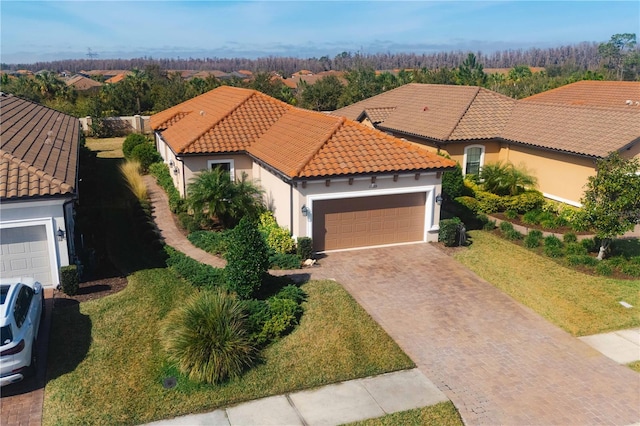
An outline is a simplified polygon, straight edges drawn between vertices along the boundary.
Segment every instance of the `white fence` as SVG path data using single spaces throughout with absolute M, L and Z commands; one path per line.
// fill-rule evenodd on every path
M 153 133 L 149 122 L 150 116 L 133 115 L 135 116 L 108 117 L 104 118 L 104 124 L 112 130 L 114 134 L 142 133 L 146 134 Z M 90 134 L 92 130 L 91 125 L 92 127 L 93 118 L 89 116 L 79 119 L 81 123 L 83 131 L 87 134 Z

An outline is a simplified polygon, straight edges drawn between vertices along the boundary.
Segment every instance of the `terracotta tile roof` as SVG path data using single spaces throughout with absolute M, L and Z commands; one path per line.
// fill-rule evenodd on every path
M 225 86 L 221 87 L 150 117 L 153 129 L 161 132 L 163 138 L 177 154 L 204 154 L 228 152 L 246 152 L 291 178 L 329 176 L 379 172 L 395 172 L 451 168 L 454 163 L 428 151 L 375 130 L 343 118 L 297 108 L 255 91 Z
M 605 157 L 609 152 L 621 149 L 631 142 L 640 140 L 640 110 L 627 111 L 616 108 L 591 107 L 556 105 L 528 102 L 518 102 L 508 123 L 501 135 L 503 139 L 519 142 L 524 144 L 584 155 L 599 157 Z
M 16 199 L 22 197 L 47 196 L 62 194 L 73 194 L 75 190 L 78 162 L 79 122 L 76 118 L 20 98 L 0 92 L 0 115 L 2 119 L 0 126 L 0 199 Z
M 332 115 L 342 115 L 350 119 L 359 120 L 365 115 L 369 116 L 379 129 L 402 133 L 442 142 L 455 142 L 488 139 L 507 140 L 523 144 L 596 157 L 606 156 L 610 151 L 622 149 L 640 138 L 640 106 L 624 104 L 622 108 L 616 100 L 627 98 L 640 87 L 640 82 L 577 82 L 564 93 L 552 94 L 545 98 L 545 93 L 518 101 L 483 88 L 463 86 L 409 84 L 335 111 Z M 585 93 L 594 88 L 599 88 L 593 93 L 597 94 L 591 102 L 600 106 L 570 105 L 578 96 L 565 94 Z M 605 91 L 607 87 L 616 89 L 609 92 Z
M 66 81 L 66 85 L 74 87 L 76 90 L 81 91 L 92 90 L 96 90 L 102 86 L 103 84 L 99 82 L 83 76 L 81 75 L 75 75 Z
M 557 104 L 611 107 L 616 107 L 624 109 L 634 108 L 640 111 L 640 82 L 614 81 L 587 81 L 585 80 L 563 86 L 522 99 L 522 102 L 550 103 Z
M 106 80 L 105 79 L 105 83 L 114 84 L 119 82 L 123 80 L 129 75 L 132 73 L 128 71 L 127 72 L 118 74 Z
M 396 108 L 377 126 L 381 129 L 400 132 L 426 138 L 444 141 L 449 140 L 467 111 L 482 111 L 488 108 L 501 116 L 507 115 L 515 100 L 485 89 L 473 86 L 459 86 L 411 83 L 335 111 L 332 114 L 358 120 L 366 109 Z M 503 119 L 488 119 L 486 115 L 475 113 L 465 121 L 465 130 L 458 137 L 465 135 L 472 128 L 482 128 L 484 134 L 498 134 Z

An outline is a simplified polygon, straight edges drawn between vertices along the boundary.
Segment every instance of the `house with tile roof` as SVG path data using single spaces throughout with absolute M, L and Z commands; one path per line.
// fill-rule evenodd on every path
M 628 158 L 640 156 L 640 108 L 634 101 L 639 97 L 640 83 L 587 81 L 566 86 L 525 99 L 515 100 L 481 87 L 421 84 L 411 83 L 335 111 L 331 115 L 345 117 L 438 152 L 445 152 L 462 165 L 463 172 L 477 174 L 484 164 L 502 161 L 525 166 L 538 180 L 538 189 L 548 198 L 573 205 L 579 205 L 588 177 L 594 175 L 596 161 L 614 150 Z
M 31 276 L 46 286 L 57 286 L 59 282 L 59 268 L 71 264 L 75 258 L 74 229 L 74 201 L 78 198 L 77 183 L 80 124 L 76 118 L 15 96 L 0 92 L 0 178 L 0 246 L 3 277 Z
M 72 77 L 66 80 L 65 82 L 67 86 L 72 87 L 78 92 L 91 93 L 97 93 L 104 84 L 79 74 L 77 74 Z
M 157 149 L 170 168 L 176 186 L 183 196 L 188 192 L 188 183 L 202 170 L 222 166 L 235 180 L 244 173 L 264 187 L 266 200 L 280 225 L 288 228 L 295 237 L 312 237 L 315 251 L 437 240 L 440 208 L 436 201 L 440 193 L 442 172 L 451 169 L 455 163 L 422 148 L 345 118 L 297 108 L 253 90 L 223 86 L 151 116 L 151 125 L 155 132 Z

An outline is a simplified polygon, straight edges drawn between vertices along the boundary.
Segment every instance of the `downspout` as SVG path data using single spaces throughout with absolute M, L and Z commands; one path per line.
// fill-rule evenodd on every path
M 181 166 L 183 185 L 183 190 L 184 198 L 188 197 L 187 196 L 185 175 L 184 168 L 184 162 L 185 161 L 181 160 L 182 168 Z M 177 157 L 176 158 L 177 160 Z
M 294 230 L 293 225 L 294 227 L 293 213 L 294 215 L 293 202 L 293 183 L 289 183 L 290 187 L 290 232 L 293 236 L 294 232 L 292 231 Z
M 69 230 L 66 206 L 70 204 L 75 202 L 76 198 L 75 197 L 63 203 L 63 212 L 64 222 L 66 237 L 66 242 L 68 257 L 67 261 L 68 261 L 70 265 L 75 264 L 76 257 L 75 244 L 71 244 L 71 238 L 75 238 L 75 220 L 74 222 L 72 231 L 70 234 Z

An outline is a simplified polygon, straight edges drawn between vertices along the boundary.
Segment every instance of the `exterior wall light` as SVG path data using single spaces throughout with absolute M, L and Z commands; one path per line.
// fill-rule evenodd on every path
M 435 199 L 436 203 L 439 205 L 441 205 L 443 201 L 443 198 L 441 194 L 438 194 Z
M 306 217 L 309 213 L 309 208 L 305 205 L 303 203 L 303 206 L 301 208 L 302 215 Z
M 174 164 L 174 161 L 172 160 L 170 160 L 169 163 L 168 162 L 170 168 L 173 168 Z
M 57 237 L 58 237 L 58 241 L 63 241 L 65 238 L 65 231 L 59 228 L 58 229 L 56 233 Z

